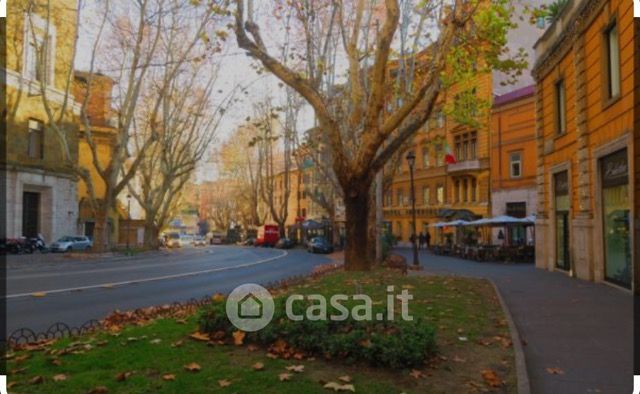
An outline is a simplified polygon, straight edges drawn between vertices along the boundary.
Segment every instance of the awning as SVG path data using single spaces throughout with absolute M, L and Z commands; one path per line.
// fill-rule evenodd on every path
M 533 215 L 525 218 L 517 218 L 510 216 L 504 215 L 500 215 L 492 218 L 485 218 L 465 223 L 465 226 L 494 226 L 517 225 L 531 225 L 535 223 L 535 217 L 532 218 Z
M 445 222 L 441 222 L 430 225 L 430 227 L 442 228 L 443 227 L 457 227 L 466 225 L 469 222 L 462 220 L 453 220 L 455 221 Z

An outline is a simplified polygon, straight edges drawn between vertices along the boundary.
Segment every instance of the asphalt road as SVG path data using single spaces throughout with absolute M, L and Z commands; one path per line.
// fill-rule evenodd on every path
M 212 246 L 204 248 L 191 248 L 127 259 L 117 259 L 109 258 L 89 261 L 48 259 L 35 263 L 10 264 L 7 273 L 7 334 L 18 328 L 26 327 L 36 331 L 46 331 L 53 323 L 63 322 L 71 326 L 79 326 L 91 319 L 100 319 L 115 309 L 126 310 L 198 298 L 218 292 L 227 293 L 240 284 L 249 283 L 265 284 L 292 276 L 310 273 L 315 266 L 331 262 L 327 256 L 309 254 L 302 250 L 287 250 L 226 246 Z

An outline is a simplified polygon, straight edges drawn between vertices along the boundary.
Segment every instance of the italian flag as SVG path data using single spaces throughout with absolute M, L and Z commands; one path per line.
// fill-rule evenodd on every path
M 456 159 L 449 145 L 445 139 L 444 147 L 445 153 L 444 160 L 446 165 L 447 164 L 453 164 L 457 163 Z

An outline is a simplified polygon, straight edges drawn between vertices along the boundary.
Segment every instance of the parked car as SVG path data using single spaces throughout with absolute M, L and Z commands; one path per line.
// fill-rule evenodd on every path
M 166 236 L 167 241 L 166 242 L 166 246 L 170 248 L 177 248 L 181 246 L 180 243 L 180 234 L 178 233 L 168 233 Z
M 250 237 L 241 242 L 241 245 L 247 246 L 251 246 L 255 244 L 256 240 L 256 238 L 254 237 Z
M 280 238 L 277 242 L 275 246 L 276 248 L 283 249 L 290 249 L 294 247 L 296 242 L 291 239 L 287 238 Z
M 196 246 L 206 246 L 207 242 L 204 236 L 198 235 L 193 237 L 193 245 Z
M 224 243 L 224 236 L 221 234 L 219 234 L 213 233 L 210 240 L 210 244 L 215 245 L 219 245 Z
M 86 236 L 65 236 L 50 245 L 50 250 L 53 252 L 68 252 L 74 250 L 87 250 L 91 248 L 93 243 L 91 239 Z
M 311 253 L 333 253 L 334 249 L 332 245 L 323 237 L 315 237 L 310 240 L 307 244 L 307 251 Z
M 179 243 L 180 247 L 192 246 L 194 241 L 194 236 L 189 234 L 181 234 L 179 239 Z

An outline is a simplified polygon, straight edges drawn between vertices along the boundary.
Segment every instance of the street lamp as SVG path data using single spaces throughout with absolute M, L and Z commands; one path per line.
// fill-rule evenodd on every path
M 420 265 L 418 255 L 418 251 L 416 225 L 416 219 L 415 196 L 414 175 L 415 155 L 413 151 L 411 151 L 405 156 L 409 166 L 410 176 L 411 195 L 412 209 L 412 216 L 413 220 L 412 224 L 413 238 L 413 265 L 417 267 Z
M 128 218 L 127 222 L 126 241 L 126 245 L 127 251 L 129 250 L 130 246 L 130 241 L 131 213 L 131 195 L 127 193 L 128 209 Z

